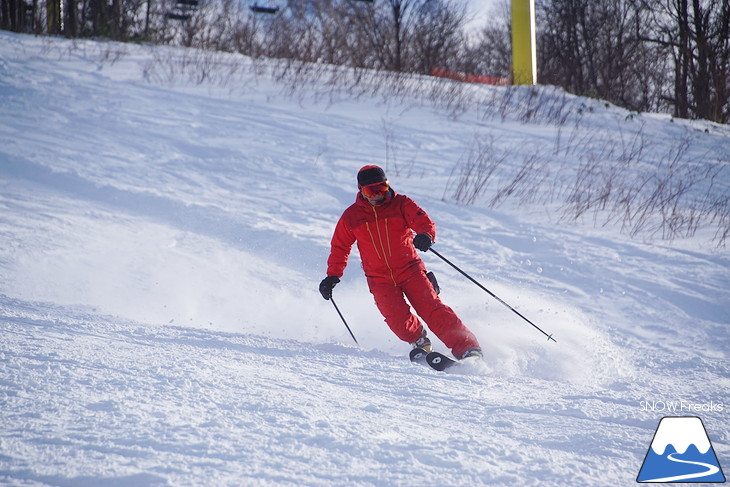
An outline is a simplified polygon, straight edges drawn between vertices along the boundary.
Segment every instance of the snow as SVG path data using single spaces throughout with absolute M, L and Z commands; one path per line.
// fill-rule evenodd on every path
M 688 162 L 720 160 L 714 185 L 729 194 L 730 131 L 726 126 L 629 113 L 595 100 L 554 95 L 583 114 L 562 126 L 538 118 L 525 122 L 518 99 L 503 115 L 485 116 L 480 104 L 449 113 L 412 94 L 394 100 L 375 94 L 320 96 L 326 87 L 289 94 L 286 86 L 254 70 L 230 68 L 252 62 L 230 54 L 212 58 L 234 75 L 192 82 L 181 64 L 164 64 L 187 54 L 180 49 L 23 36 L 2 32 L 0 44 L 0 484 L 17 486 L 410 485 L 432 479 L 443 485 L 626 485 L 634 482 L 661 416 L 701 415 L 721 465 L 730 463 L 730 360 L 730 254 L 714 240 L 711 226 L 668 242 L 651 233 L 628 237 L 620 222 L 596 212 L 573 224 L 555 216 L 556 205 L 545 197 L 546 186 L 574 172 L 585 150 L 613 141 L 618 157 L 636 149 L 636 139 L 646 140 L 644 163 L 630 169 L 640 175 L 666 169 L 661 159 L 684 140 Z M 437 250 L 557 339 L 555 344 L 430 253 L 422 258 L 438 276 L 443 298 L 475 333 L 485 348 L 486 364 L 481 373 L 443 374 L 407 362 L 409 347 L 393 336 L 374 307 L 355 254 L 334 296 L 361 346 L 356 347 L 333 308 L 317 294 L 335 221 L 354 197 L 356 169 L 371 162 L 384 165 L 394 187 L 420 203 L 438 224 Z M 502 179 L 537 152 L 550 157 L 550 178 L 529 203 L 508 199 L 493 208 L 485 196 L 468 206 L 452 200 L 453 173 L 476 140 L 491 140 L 493 156 L 506 159 L 495 175 Z M 508 88 L 474 87 L 472 91 L 498 97 Z M 693 406 L 682 412 L 660 407 L 675 402 Z M 569 131 L 570 123 L 587 127 L 584 132 Z

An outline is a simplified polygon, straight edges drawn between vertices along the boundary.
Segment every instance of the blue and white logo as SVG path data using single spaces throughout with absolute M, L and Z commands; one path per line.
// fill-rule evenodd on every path
M 700 417 L 686 417 L 664 417 L 660 421 L 637 478 L 637 482 L 667 483 L 684 482 L 722 483 L 726 480 Z

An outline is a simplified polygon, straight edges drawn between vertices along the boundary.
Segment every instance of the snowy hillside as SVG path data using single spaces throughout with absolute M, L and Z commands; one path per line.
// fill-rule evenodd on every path
M 233 69 L 251 61 L 229 54 L 214 60 L 233 77 L 191 82 L 182 64 L 164 63 L 187 54 L 178 49 L 29 37 L 0 31 L 0 486 L 413 485 L 432 479 L 439 485 L 633 485 L 661 416 L 700 415 L 721 465 L 730 466 L 730 253 L 717 243 L 718 216 L 702 219 L 691 203 L 730 195 L 730 129 L 725 126 L 630 113 L 594 100 L 577 99 L 547 87 L 540 92 L 567 107 L 556 125 L 549 116 L 528 117 L 520 90 L 481 86 L 465 88 L 477 99 L 501 100 L 488 107 L 476 102 L 450 112 L 411 91 L 399 100 L 374 94 L 320 96 L 328 87 L 305 88 L 295 93 L 254 69 Z M 553 343 L 430 253 L 422 257 L 439 278 L 443 297 L 485 346 L 486 371 L 461 375 L 439 373 L 407 361 L 409 346 L 394 338 L 375 308 L 355 254 L 334 296 L 361 346 L 356 347 L 333 308 L 318 293 L 335 221 L 355 197 L 357 168 L 370 163 L 384 165 L 394 189 L 413 197 L 435 220 L 439 233 L 435 248 L 558 339 Z M 615 182 L 660 180 L 662 170 L 692 183 L 682 204 L 703 223 L 694 231 L 662 241 L 666 228 L 649 217 L 630 220 L 592 206 L 574 222 L 556 195 L 569 194 L 574 180 L 596 185 L 598 173 L 581 174 L 588 168 L 617 168 Z M 465 168 L 485 154 L 500 162 L 471 205 L 456 196 L 459 187 L 473 190 L 475 181 L 463 178 Z M 534 186 L 515 187 L 521 169 L 532 165 Z M 623 165 L 602 164 L 607 157 Z

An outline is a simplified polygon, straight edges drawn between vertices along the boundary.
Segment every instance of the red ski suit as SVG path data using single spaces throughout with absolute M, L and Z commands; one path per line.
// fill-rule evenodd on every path
M 327 275 L 342 278 L 352 246 L 356 242 L 369 287 L 377 306 L 391 330 L 402 340 L 411 343 L 421 337 L 421 324 L 417 316 L 413 314 L 404 296 L 433 333 L 458 357 L 468 349 L 480 347 L 475 337 L 465 326 L 451 308 L 443 304 L 426 275 L 426 269 L 413 244 L 414 233 L 428 233 L 434 241 L 436 234 L 435 225 L 428 215 L 411 198 L 396 193 L 391 189 L 383 204 L 374 207 L 359 193 L 354 204 L 346 209 L 337 223 L 331 243 L 331 251 L 328 261 Z

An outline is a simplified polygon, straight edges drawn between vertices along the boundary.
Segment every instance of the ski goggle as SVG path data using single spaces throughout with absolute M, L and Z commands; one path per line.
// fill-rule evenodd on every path
M 389 186 L 388 181 L 384 181 L 366 185 L 361 187 L 361 191 L 364 196 L 370 198 L 375 198 L 379 196 L 383 195 L 389 190 Z

